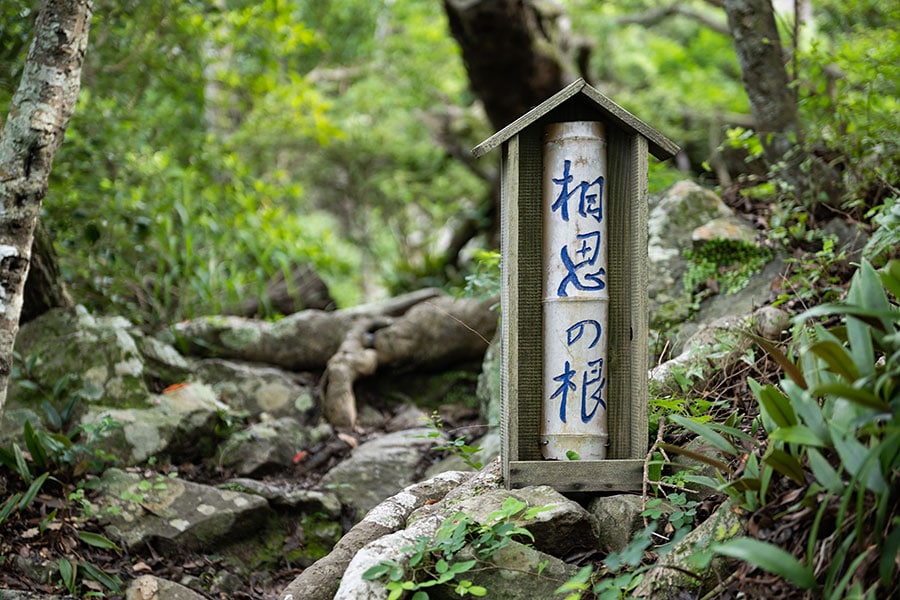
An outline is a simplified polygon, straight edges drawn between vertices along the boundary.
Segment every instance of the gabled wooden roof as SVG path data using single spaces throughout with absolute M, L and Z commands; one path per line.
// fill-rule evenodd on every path
M 471 150 L 475 157 L 480 157 L 508 140 L 533 123 L 553 110 L 579 94 L 584 95 L 596 105 L 598 111 L 613 124 L 627 132 L 640 134 L 647 139 L 649 152 L 659 160 L 671 158 L 679 151 L 679 147 L 660 133 L 615 103 L 588 84 L 582 79 L 578 79 L 521 117 L 511 123 Z

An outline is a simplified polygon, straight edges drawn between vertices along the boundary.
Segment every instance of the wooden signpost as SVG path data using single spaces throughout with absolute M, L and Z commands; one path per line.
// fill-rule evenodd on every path
M 501 146 L 502 256 L 501 330 L 502 471 L 508 488 L 546 484 L 562 491 L 623 491 L 641 489 L 644 457 L 648 446 L 647 180 L 648 152 L 663 161 L 679 151 L 675 144 L 579 79 L 473 149 L 476 158 Z

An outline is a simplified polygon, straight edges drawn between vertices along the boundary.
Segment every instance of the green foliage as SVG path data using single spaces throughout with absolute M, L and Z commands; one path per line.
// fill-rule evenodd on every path
M 555 595 L 565 594 L 563 600 L 580 600 L 588 593 L 598 600 L 622 600 L 632 597 L 631 593 L 641 582 L 648 567 L 641 565 L 644 560 L 644 554 L 652 545 L 651 537 L 656 531 L 655 522 L 637 534 L 621 551 L 609 553 L 600 566 L 596 568 L 590 565 L 583 567 L 574 577 L 567 581 L 555 591 Z
M 874 266 L 881 266 L 888 260 L 897 256 L 900 245 L 900 197 L 890 197 L 885 199 L 885 203 L 875 207 L 866 215 L 872 222 L 876 228 L 866 243 L 864 250 L 864 255 Z
M 688 261 L 688 269 L 684 277 L 685 291 L 695 294 L 700 286 L 718 285 L 726 295 L 736 293 L 745 287 L 753 275 L 762 270 L 772 258 L 771 250 L 745 241 L 716 238 L 707 242 L 698 248 L 686 250 L 684 254 Z
M 459 458 L 469 467 L 476 471 L 482 469 L 483 463 L 474 458 L 482 449 L 478 446 L 470 446 L 463 437 L 448 440 L 447 443 L 434 446 L 433 449 L 440 452 L 447 452 Z M 446 435 L 444 423 L 438 412 L 434 410 L 427 425 L 432 430 L 426 437 L 437 440 L 442 440 Z
M 865 261 L 854 276 L 845 301 L 817 306 L 796 317 L 799 358 L 796 363 L 766 340 L 757 341 L 783 368 L 786 376 L 778 387 L 749 381 L 759 404 L 761 424 L 768 434 L 768 443 L 747 454 L 746 447 L 756 442 L 733 428 L 712 423 L 700 424 L 674 415 L 672 419 L 729 457 L 747 456 L 741 473 L 736 478 L 728 466 L 715 459 L 694 456 L 719 469 L 718 482 L 694 475 L 687 480 L 712 486 L 729 494 L 741 507 L 752 511 L 764 506 L 776 475 L 804 491 L 798 505 L 816 509 L 817 515 L 809 535 L 805 563 L 766 542 L 740 538 L 718 547 L 715 551 L 750 562 L 783 577 L 805 590 L 815 587 L 828 591 L 829 598 L 853 597 L 855 586 L 847 587 L 873 547 L 882 558 L 877 568 L 878 585 L 887 590 L 898 585 L 892 566 L 900 540 L 896 480 L 900 472 L 900 332 L 900 312 L 889 296 L 900 291 L 900 261 L 894 260 L 878 272 Z M 832 560 L 823 568 L 815 568 L 811 559 L 836 537 L 840 540 Z M 804 328 L 807 319 L 841 316 L 844 324 L 827 329 L 818 324 Z M 825 540 L 819 538 L 823 519 L 837 505 L 834 525 Z
M 426 589 L 437 586 L 451 587 L 457 595 L 486 596 L 489 591 L 461 577 L 476 568 L 490 568 L 491 557 L 498 551 L 507 546 L 515 539 L 533 540 L 532 534 L 518 523 L 534 519 L 536 515 L 552 507 L 528 507 L 526 503 L 511 496 L 505 500 L 500 508 L 487 516 L 484 523 L 480 524 L 461 512 L 443 521 L 433 538 L 420 537 L 413 546 L 404 548 L 403 552 L 409 553 L 407 567 L 393 561 L 382 561 L 365 572 L 362 577 L 368 580 L 387 579 L 388 599 L 395 600 L 407 592 L 415 592 L 412 597 L 418 600 L 427 600 L 429 596 Z
M 471 273 L 465 276 L 465 286 L 462 294 L 469 297 L 486 298 L 499 297 L 501 289 L 501 255 L 499 251 L 478 250 L 474 256 L 474 267 Z

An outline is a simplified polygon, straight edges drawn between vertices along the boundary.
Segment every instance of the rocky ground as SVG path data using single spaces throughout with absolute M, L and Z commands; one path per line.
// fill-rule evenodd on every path
M 518 579 L 484 582 L 499 598 L 545 597 L 584 566 L 626 549 L 629 540 L 646 526 L 646 498 L 636 494 L 563 496 L 541 486 L 514 492 L 503 490 L 496 464 L 472 476 L 474 461 L 488 463 L 498 454 L 499 370 L 496 347 L 488 349 L 498 319 L 489 302 L 455 299 L 428 290 L 383 304 L 330 313 L 307 311 L 270 323 L 230 317 L 199 319 L 151 337 L 120 317 L 97 317 L 80 308 L 49 314 L 21 329 L 17 370 L 0 433 L 0 500 L 0 587 L 4 598 L 113 597 L 296 599 L 380 597 L 385 588 L 360 577 L 362 567 L 389 556 L 401 556 L 418 535 L 430 535 L 463 504 L 484 526 L 511 495 L 527 505 L 554 508 L 524 525 L 535 537 L 534 550 L 512 545 L 505 569 Z M 691 373 L 691 396 L 703 411 L 750 432 L 756 411 L 746 380 L 777 381 L 779 367 L 752 346 L 741 332 L 752 326 L 759 335 L 778 340 L 787 324 L 785 312 L 767 306 L 785 287 L 783 256 L 773 256 L 738 294 L 717 294 L 713 282 L 701 307 L 691 306 L 681 283 L 687 269 L 682 250 L 707 239 L 729 236 L 755 241 L 757 222 L 740 218 L 711 193 L 685 181 L 654 201 L 650 220 L 651 296 L 658 366 L 650 373 L 654 396 L 684 394 L 684 374 Z M 811 514 L 799 514 L 775 523 L 772 512 L 791 504 L 790 491 L 774 489 L 771 507 L 749 516 L 722 509 L 723 496 L 696 496 L 689 519 L 708 528 L 749 528 L 789 544 L 804 542 Z M 731 563 L 711 572 L 716 597 L 801 597 L 783 582 Z M 691 435 L 658 419 L 661 409 L 651 407 L 653 450 L 689 445 Z M 654 547 L 682 534 L 681 500 L 659 515 Z M 643 585 L 677 589 L 669 568 L 649 569 Z M 40 423 L 50 434 L 30 433 L 24 422 Z M 713 534 L 697 526 L 689 543 Z M 657 495 L 675 496 L 682 490 L 658 488 Z M 729 465 L 736 473 L 745 466 L 737 456 Z M 475 455 L 453 441 L 482 448 Z

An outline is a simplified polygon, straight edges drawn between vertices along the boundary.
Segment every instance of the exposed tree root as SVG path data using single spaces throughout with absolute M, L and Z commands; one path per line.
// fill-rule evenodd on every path
M 435 370 L 482 357 L 497 326 L 497 313 L 489 309 L 494 302 L 452 298 L 432 289 L 426 289 L 381 302 L 333 312 L 306 310 L 272 322 L 225 316 L 200 318 L 177 325 L 174 331 L 180 350 L 194 356 L 213 356 L 274 365 L 297 371 L 322 371 L 322 411 L 327 421 L 338 429 L 350 429 L 356 426 L 356 404 L 353 388 L 355 382 L 384 368 L 393 371 Z

